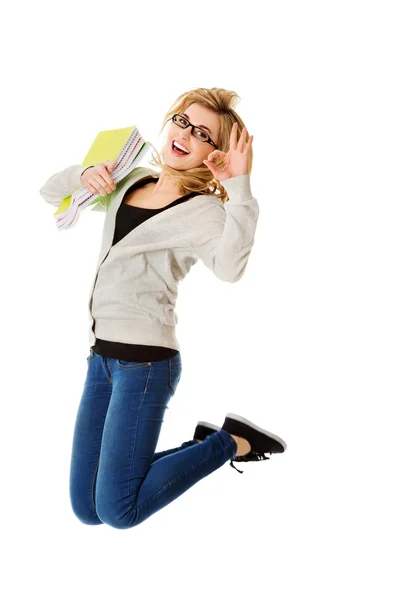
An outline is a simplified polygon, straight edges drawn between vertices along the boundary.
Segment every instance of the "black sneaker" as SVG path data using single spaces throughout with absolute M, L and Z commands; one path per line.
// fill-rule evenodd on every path
M 233 462 L 244 462 L 264 460 L 268 460 L 270 457 L 265 456 L 265 453 L 273 454 L 278 453 L 282 453 L 287 449 L 287 444 L 278 436 L 263 429 L 241 416 L 229 412 L 226 416 L 222 429 L 233 435 L 245 438 L 249 443 L 251 447 L 250 452 L 244 455 L 237 456 L 230 461 L 230 465 L 239 472 L 244 473 L 233 465 Z
M 193 437 L 194 439 L 203 441 L 207 436 L 220 430 L 222 428 L 218 426 L 207 422 L 201 421 L 199 421 L 196 427 L 195 432 Z

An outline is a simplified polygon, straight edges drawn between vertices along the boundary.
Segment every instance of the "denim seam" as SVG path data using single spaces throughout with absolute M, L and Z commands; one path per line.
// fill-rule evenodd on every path
M 133 435 L 134 443 L 130 468 L 130 475 L 132 472 L 133 464 L 135 456 L 136 445 L 137 441 L 137 437 L 138 423 L 140 418 L 140 414 L 145 397 L 148 387 L 148 383 L 152 369 L 152 365 L 150 365 L 149 371 L 146 382 L 144 391 L 143 392 L 137 416 L 137 420 L 135 426 L 135 434 Z M 131 495 L 130 485 L 131 477 L 129 477 L 128 494 L 129 499 Z M 136 496 L 139 492 L 138 489 Z
M 174 369 L 177 368 L 171 361 L 171 359 L 170 358 L 168 362 L 169 366 L 169 373 L 168 386 L 172 391 L 174 395 L 176 392 L 177 386 L 176 384 L 175 389 L 172 384 L 174 380 L 173 373 L 174 375 Z
M 97 514 L 96 508 L 94 500 L 94 483 L 95 481 L 98 468 L 100 459 L 100 451 L 99 454 L 97 462 L 95 467 L 93 476 L 91 484 L 91 489 L 90 491 L 92 508 L 93 508 L 96 514 Z

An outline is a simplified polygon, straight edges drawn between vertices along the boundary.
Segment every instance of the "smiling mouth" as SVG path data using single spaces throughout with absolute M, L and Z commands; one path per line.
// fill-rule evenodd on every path
M 190 152 L 186 152 L 181 150 L 174 145 L 174 139 L 171 144 L 171 151 L 173 155 L 179 157 L 187 156 L 191 153 Z

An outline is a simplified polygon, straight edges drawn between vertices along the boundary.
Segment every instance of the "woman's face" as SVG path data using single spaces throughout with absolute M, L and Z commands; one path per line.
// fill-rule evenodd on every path
M 203 166 L 203 160 L 207 159 L 208 155 L 215 150 L 214 146 L 208 142 L 204 142 L 192 135 L 190 125 L 185 129 L 182 128 L 172 121 L 168 134 L 167 143 L 164 154 L 164 162 L 173 168 L 179 170 L 184 170 L 193 168 Z M 181 113 L 191 123 L 205 132 L 205 136 L 209 136 L 214 143 L 218 146 L 220 127 L 220 118 L 214 111 L 197 103 L 193 103 Z M 182 155 L 176 154 L 173 145 L 174 140 L 185 147 L 189 152 Z

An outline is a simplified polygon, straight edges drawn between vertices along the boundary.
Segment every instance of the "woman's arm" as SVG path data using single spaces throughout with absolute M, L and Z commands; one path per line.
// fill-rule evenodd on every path
M 51 176 L 40 189 L 39 192 L 46 202 L 58 207 L 64 199 L 82 186 L 80 179 L 81 176 L 84 171 L 90 167 L 87 166 L 77 165 L 73 165 Z
M 259 213 L 258 201 L 252 195 L 250 187 L 250 174 L 233 177 L 221 181 L 230 199 L 220 206 L 216 205 L 211 207 L 208 213 L 209 218 L 206 223 L 199 224 L 199 229 L 195 228 L 190 240 L 191 246 L 194 252 L 213 273 L 221 280 L 233 283 L 240 280 L 244 273 L 254 241 L 255 234 Z

